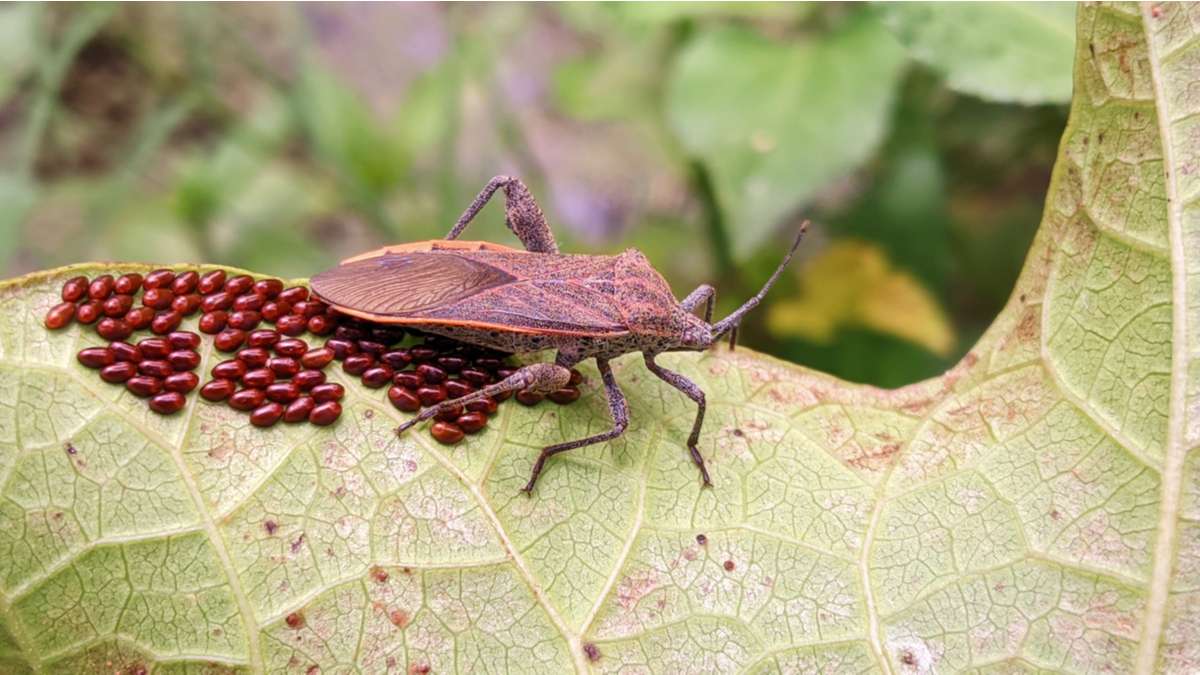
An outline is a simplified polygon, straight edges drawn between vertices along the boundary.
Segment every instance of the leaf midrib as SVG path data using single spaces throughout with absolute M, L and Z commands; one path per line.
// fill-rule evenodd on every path
M 1170 128 L 1156 42 L 1151 30 L 1153 9 L 1151 3 L 1140 3 L 1142 29 L 1145 37 L 1151 81 L 1154 93 L 1156 117 L 1163 158 L 1164 182 L 1168 202 L 1166 210 L 1172 286 L 1172 362 L 1167 436 L 1161 482 L 1160 509 L 1149 594 L 1143 621 L 1143 636 L 1138 649 L 1135 672 L 1147 674 L 1155 670 L 1164 626 L 1173 567 L 1186 451 L 1183 440 L 1185 408 L 1187 350 L 1186 281 L 1183 241 L 1181 205 L 1176 184 Z

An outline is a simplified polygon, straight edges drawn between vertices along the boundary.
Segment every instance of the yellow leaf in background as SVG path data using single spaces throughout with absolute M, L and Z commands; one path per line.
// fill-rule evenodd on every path
M 948 356 L 956 341 L 952 325 L 937 301 L 927 289 L 909 273 L 894 268 L 882 248 L 869 242 L 848 239 L 836 242 L 801 268 L 801 296 L 796 300 L 774 303 L 768 315 L 768 328 L 776 334 L 798 336 L 819 343 L 832 343 L 838 328 L 854 326 L 867 328 L 914 343 L 940 356 Z

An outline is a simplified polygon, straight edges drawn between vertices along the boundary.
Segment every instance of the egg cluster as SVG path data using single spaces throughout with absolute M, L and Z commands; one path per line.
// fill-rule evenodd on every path
M 199 385 L 201 335 L 179 328 L 186 318 L 199 314 L 198 331 L 211 335 L 214 349 L 231 357 L 214 365 L 200 391 L 202 399 L 248 413 L 254 426 L 268 427 L 280 422 L 330 425 L 340 417 L 344 386 L 327 380 L 325 370 L 336 360 L 346 375 L 358 378 L 366 389 L 387 389 L 387 400 L 400 411 L 411 412 L 470 394 L 516 372 L 509 355 L 412 330 L 370 322 L 341 314 L 314 297 L 302 286 L 286 287 L 282 280 L 229 274 L 220 269 L 205 273 L 159 269 L 144 275 L 135 273 L 71 278 L 62 285 L 61 302 L 49 310 L 43 324 L 54 331 L 75 322 L 92 327 L 109 345 L 82 349 L 76 357 L 84 365 L 98 370 L 102 381 L 122 385 L 136 396 L 147 399 L 150 410 L 168 415 L 184 409 L 187 395 Z M 430 434 L 441 443 L 452 444 L 481 431 L 511 393 L 507 392 L 453 407 L 436 416 Z M 512 398 L 525 405 L 535 405 L 545 398 L 562 405 L 579 399 L 580 374 L 574 370 L 569 385 L 547 396 L 519 390 Z M 130 343 L 131 335 L 145 329 L 156 335 Z M 322 346 L 311 345 L 300 336 L 327 338 Z

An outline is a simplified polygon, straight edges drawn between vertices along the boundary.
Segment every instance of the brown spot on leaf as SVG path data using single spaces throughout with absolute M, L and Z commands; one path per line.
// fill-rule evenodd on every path
M 847 464 L 856 468 L 871 470 L 883 470 L 891 463 L 891 459 L 899 452 L 902 444 L 893 442 L 883 444 L 875 448 L 868 448 L 858 455 L 847 460 Z
M 73 455 L 77 454 L 77 449 L 70 442 L 66 443 L 64 448 L 69 455 Z
M 285 623 L 289 628 L 296 629 L 302 628 L 305 624 L 305 619 L 302 613 L 298 612 L 291 612 L 285 618 Z
M 620 606 L 624 609 L 629 609 L 633 607 L 644 597 L 658 587 L 657 579 L 650 573 L 643 573 L 623 578 L 617 589 L 617 599 Z
M 389 579 L 389 575 L 386 570 L 377 566 L 373 566 L 370 571 L 371 576 L 377 583 L 384 583 Z
M 298 553 L 303 544 L 305 536 L 302 532 L 297 539 L 291 542 L 290 549 L 293 554 Z
M 589 642 L 584 644 L 583 651 L 590 662 L 596 662 L 601 658 L 601 654 L 598 648 L 594 643 Z
M 426 663 L 414 663 L 410 665 L 408 672 L 411 675 L 424 675 L 431 672 L 431 666 Z
M 905 649 L 900 652 L 899 659 L 901 663 L 907 666 L 916 666 L 916 656 L 909 650 Z
M 410 617 L 408 613 L 401 609 L 394 609 L 388 615 L 392 624 L 402 629 L 406 627 L 410 621 Z
M 734 561 L 730 560 L 726 560 L 723 566 L 726 572 L 733 572 L 736 568 Z
M 272 519 L 268 519 L 263 522 L 263 526 L 268 535 L 274 535 L 277 530 L 279 526 L 277 522 Z
M 1039 326 L 1038 317 L 1035 312 L 1029 311 L 1026 312 L 1016 329 L 1017 338 L 1024 342 L 1030 342 L 1039 338 Z
M 699 545 L 703 546 L 707 544 L 707 538 L 705 534 L 701 533 L 696 535 L 696 541 Z
M 309 667 L 306 671 L 306 675 L 317 675 L 320 671 L 320 667 L 314 664 Z

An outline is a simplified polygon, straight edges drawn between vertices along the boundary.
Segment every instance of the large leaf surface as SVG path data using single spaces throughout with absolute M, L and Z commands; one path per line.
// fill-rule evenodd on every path
M 617 369 L 634 409 L 632 428 L 619 442 L 555 458 L 531 500 L 518 493 L 538 446 L 605 428 L 605 405 L 592 377 L 588 395 L 572 407 L 506 408 L 488 432 L 452 449 L 437 445 L 421 432 L 397 438 L 390 431 L 400 418 L 378 394 L 351 385 L 346 413 L 335 428 L 252 428 L 242 415 L 194 399 L 182 415 L 163 419 L 74 364 L 73 352 L 96 338 L 75 330 L 49 335 L 39 323 L 66 275 L 115 266 L 89 266 L 34 275 L 0 286 L 0 670 L 7 672 L 385 672 L 428 664 L 435 672 L 604 670 L 749 671 L 1195 671 L 1200 663 L 1200 481 L 1193 450 L 1200 442 L 1200 99 L 1195 7 L 1082 6 L 1075 100 L 1039 236 L 1008 307 L 967 358 L 943 377 L 892 392 L 850 385 L 746 351 L 677 356 L 666 360 L 707 389 L 711 412 L 702 442 L 716 488 L 702 491 L 683 445 L 693 408 L 629 357 Z

